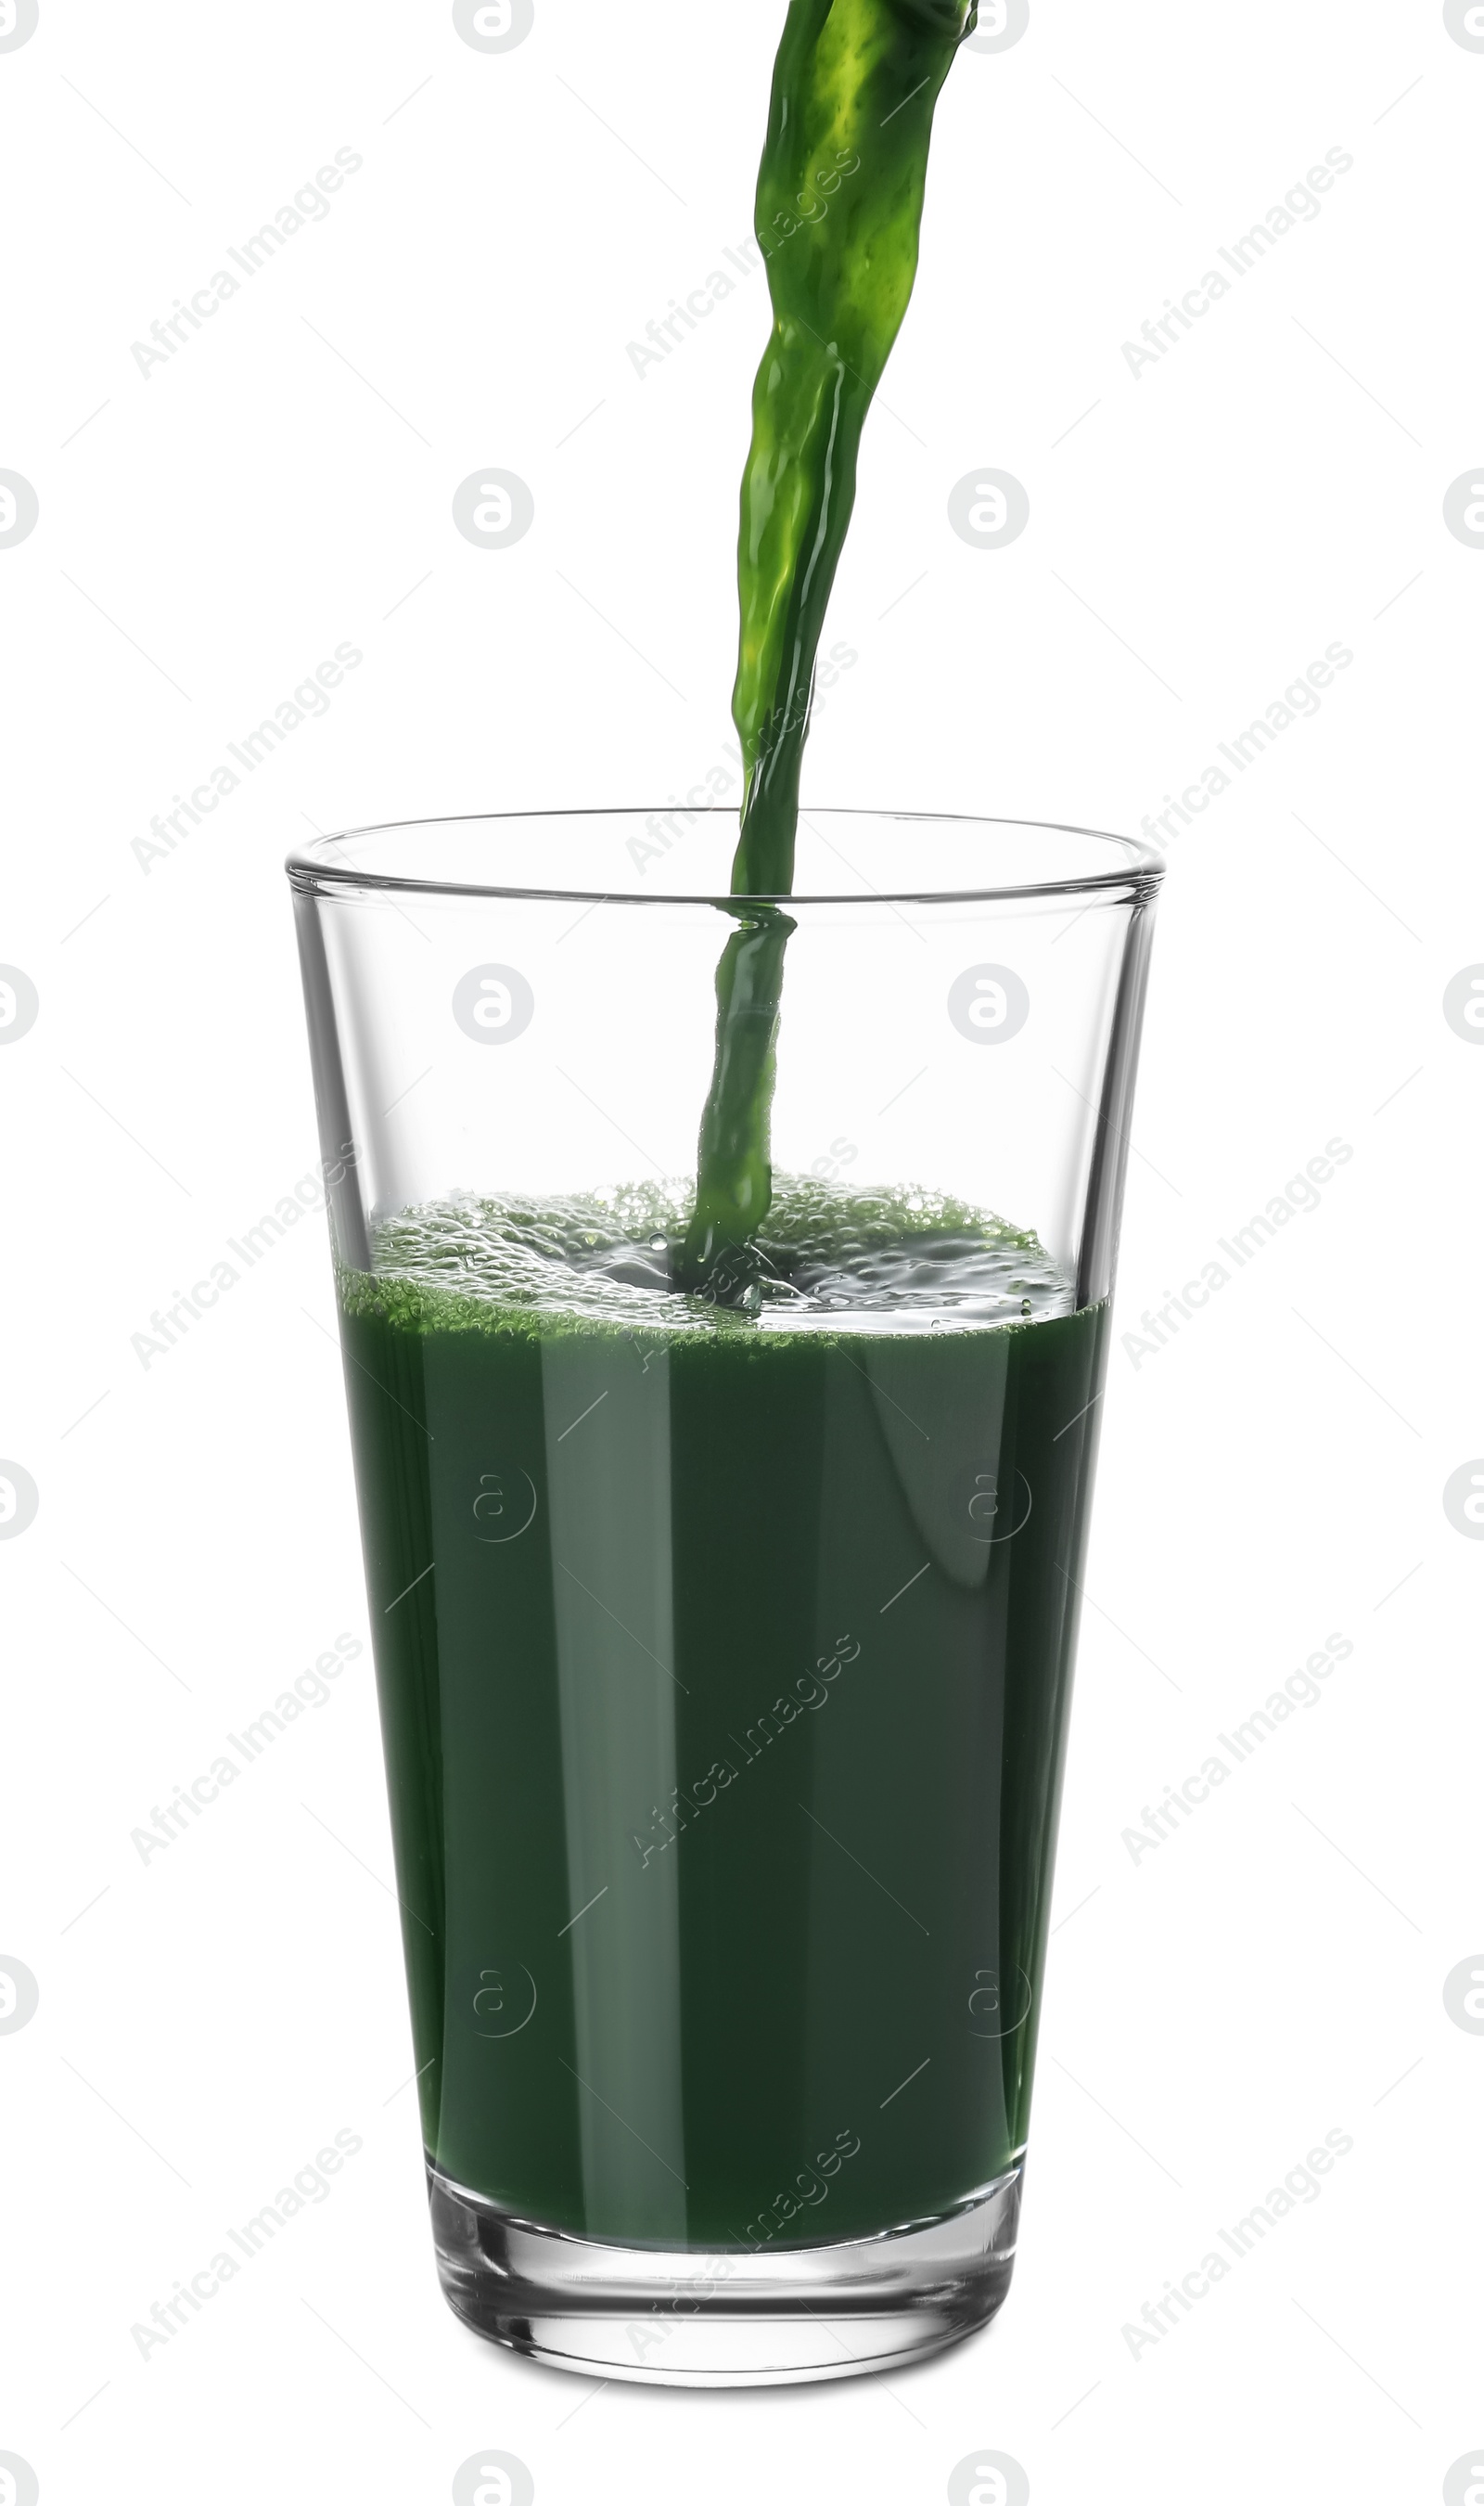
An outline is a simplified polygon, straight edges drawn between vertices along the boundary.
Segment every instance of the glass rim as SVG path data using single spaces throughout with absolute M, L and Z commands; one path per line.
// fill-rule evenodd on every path
M 535 821 L 583 825 L 609 819 L 646 820 L 663 812 L 636 806 L 442 814 L 434 818 L 370 823 L 295 845 L 283 865 L 296 893 L 325 897 L 362 892 L 588 905 L 735 908 L 745 903 L 784 908 L 969 904 L 1120 893 L 1145 901 L 1156 895 L 1167 867 L 1163 854 L 1143 840 L 1055 821 L 1036 821 L 953 812 L 808 806 L 800 808 L 800 818 L 872 818 L 890 824 L 968 830 L 1014 829 L 1026 835 L 1072 836 L 1117 851 L 1121 858 L 1109 868 L 966 886 L 908 885 L 887 890 L 760 892 L 738 895 L 690 890 L 677 892 L 616 886 L 605 889 L 417 876 L 416 872 L 370 870 L 334 854 L 334 847 L 376 836 L 408 835 L 449 826 L 499 828 Z M 695 816 L 738 817 L 733 809 L 697 809 Z

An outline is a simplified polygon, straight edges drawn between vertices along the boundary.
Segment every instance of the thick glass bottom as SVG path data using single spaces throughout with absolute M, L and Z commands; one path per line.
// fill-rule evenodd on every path
M 1004 2304 L 1013 2265 L 1022 2171 L 1018 2166 L 951 2214 L 850 2242 L 766 2249 L 657 2249 L 594 2242 L 512 2216 L 452 2182 L 430 2164 L 427 2177 L 442 2292 L 456 2314 L 476 2331 L 548 2365 L 602 2378 L 693 2386 L 785 2383 L 865 2374 L 916 2363 L 982 2327 Z

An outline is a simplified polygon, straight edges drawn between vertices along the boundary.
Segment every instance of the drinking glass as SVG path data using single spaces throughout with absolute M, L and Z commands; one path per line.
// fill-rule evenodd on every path
M 919 2358 L 983 2324 L 1005 2299 L 1015 2247 L 1074 1657 L 1140 1023 L 1161 863 L 1137 841 L 1055 826 L 810 809 L 787 900 L 727 896 L 735 813 L 670 810 L 461 819 L 371 829 L 308 844 L 290 856 L 341 1325 L 437 2262 L 448 2303 L 475 2329 L 558 2367 L 677 2384 L 766 2383 L 848 2375 Z M 751 1255 L 686 1294 L 682 1250 L 716 1040 L 718 958 L 731 938 L 788 924 L 771 1122 L 772 1204 Z

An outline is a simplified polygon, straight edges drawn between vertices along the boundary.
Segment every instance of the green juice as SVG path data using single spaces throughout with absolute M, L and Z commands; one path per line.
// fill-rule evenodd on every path
M 767 268 L 773 322 L 753 389 L 751 444 L 742 481 L 738 552 L 739 649 L 731 706 L 746 771 L 741 826 L 731 877 L 733 930 L 718 962 L 716 1057 L 699 1127 L 696 1190 L 679 1260 L 685 1281 L 736 1303 L 754 1275 L 747 1253 L 766 1216 L 771 1193 L 769 1130 L 786 952 L 795 924 L 774 901 L 793 889 L 799 785 L 821 633 L 855 502 L 858 458 L 866 418 L 913 293 L 934 111 L 959 44 L 975 23 L 975 0 L 791 0 L 775 67 L 756 200 L 755 232 Z
M 847 1197 L 819 1182 L 778 1177 L 750 1309 L 733 1313 L 676 1285 L 689 1194 L 636 1191 L 541 1205 L 466 1199 L 408 1214 L 378 1231 L 374 1272 L 340 1271 L 342 1325 L 427 2155 L 442 2176 L 501 2210 L 602 2241 L 734 2249 L 860 2238 L 953 2210 L 1015 2166 L 1025 2142 L 1106 1309 L 1082 1309 L 1033 1238 L 925 1195 Z

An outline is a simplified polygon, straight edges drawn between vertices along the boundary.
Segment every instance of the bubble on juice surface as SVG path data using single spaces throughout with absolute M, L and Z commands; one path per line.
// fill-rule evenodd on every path
M 676 1248 L 684 1241 L 692 1189 L 689 1182 L 622 1184 L 585 1194 L 454 1198 L 384 1218 L 374 1231 L 373 1272 L 342 1274 L 342 1291 L 352 1305 L 370 1300 L 386 1311 L 403 1299 L 411 1321 L 421 1300 L 445 1292 L 464 1303 L 467 1326 L 490 1328 L 496 1317 L 539 1327 L 607 1323 L 658 1333 L 901 1330 L 1022 1325 L 1074 1310 L 1073 1285 L 1032 1235 L 943 1194 L 916 1188 L 851 1189 L 815 1174 L 775 1174 L 772 1204 L 760 1235 L 722 1292 L 689 1296 L 675 1282 Z

